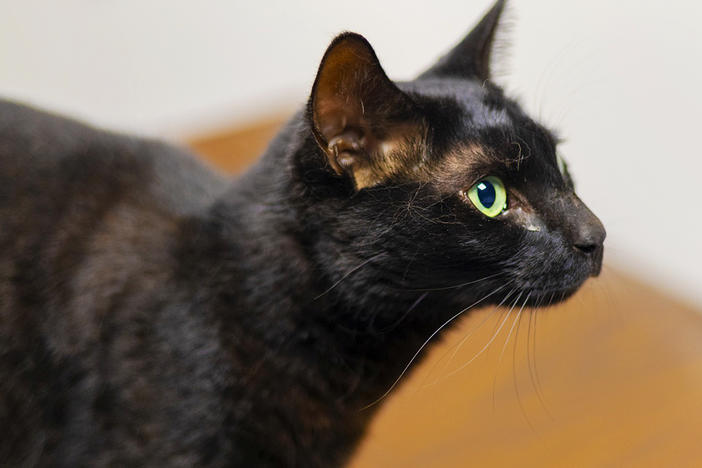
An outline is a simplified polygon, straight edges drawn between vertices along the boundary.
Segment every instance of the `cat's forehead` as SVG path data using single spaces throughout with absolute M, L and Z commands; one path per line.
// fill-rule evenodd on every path
M 503 165 L 512 170 L 517 169 L 528 159 L 541 159 L 548 163 L 555 161 L 555 147 L 558 140 L 553 133 L 526 115 L 516 102 L 506 97 L 500 88 L 490 83 L 468 80 L 444 78 L 419 80 L 400 84 L 401 88 L 420 102 L 425 112 L 432 137 L 431 142 L 433 157 L 451 161 L 450 166 L 458 169 L 461 162 L 465 165 L 482 166 L 493 164 Z
M 403 91 L 411 95 L 424 111 L 427 126 L 424 171 L 420 171 L 423 181 L 434 184 L 443 192 L 458 190 L 475 182 L 478 178 L 490 175 L 496 175 L 519 184 L 526 179 L 537 185 L 559 185 L 562 181 L 556 158 L 557 138 L 551 131 L 527 115 L 516 102 L 505 96 L 502 90 L 493 84 L 474 80 L 443 79 L 425 79 L 399 85 Z M 408 171 L 407 178 L 418 175 Z
M 500 89 L 486 82 L 480 82 L 473 80 L 450 78 L 430 78 L 399 84 L 400 88 L 423 100 L 432 100 L 440 106 L 450 107 L 450 109 L 442 109 L 441 113 L 445 115 L 446 111 L 451 112 L 459 124 L 476 130 L 490 128 L 509 128 L 515 125 L 515 119 L 511 112 L 515 106 L 513 102 L 505 98 Z

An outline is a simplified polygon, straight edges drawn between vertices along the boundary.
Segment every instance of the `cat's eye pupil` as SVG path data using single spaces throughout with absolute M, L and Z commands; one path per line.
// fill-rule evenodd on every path
M 495 188 L 493 184 L 487 181 L 481 181 L 477 186 L 477 194 L 480 201 L 482 205 L 486 208 L 491 208 L 495 202 L 496 198 L 496 192 Z

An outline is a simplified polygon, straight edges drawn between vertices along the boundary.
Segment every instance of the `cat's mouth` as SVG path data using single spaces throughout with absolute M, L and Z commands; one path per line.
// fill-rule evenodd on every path
M 546 307 L 560 303 L 572 297 L 582 286 L 591 275 L 583 273 L 583 274 L 572 277 L 567 280 L 563 279 L 549 281 L 544 278 L 533 282 L 527 281 L 520 284 L 517 288 L 516 292 L 512 293 L 513 297 L 517 295 L 521 296 L 520 305 L 522 301 L 529 307 Z
M 526 306 L 533 307 L 545 307 L 563 302 L 573 296 L 589 278 L 598 276 L 601 270 L 602 258 L 602 247 L 600 246 L 593 252 L 587 254 L 586 258 L 577 258 L 577 262 L 571 263 L 568 267 L 550 271 L 537 273 L 531 272 L 525 276 L 521 270 L 516 281 L 517 293 L 526 298 Z

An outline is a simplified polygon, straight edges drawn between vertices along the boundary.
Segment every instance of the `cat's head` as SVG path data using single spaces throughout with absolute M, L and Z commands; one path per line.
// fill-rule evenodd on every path
M 487 294 L 495 290 L 494 301 L 520 294 L 534 303 L 562 299 L 576 290 L 587 278 L 600 272 L 605 231 L 600 221 L 575 194 L 567 168 L 556 152 L 558 141 L 548 129 L 533 120 L 490 79 L 490 52 L 505 2 L 499 0 L 464 40 L 414 81 L 395 83 L 387 77 L 369 43 L 360 35 L 345 32 L 332 42 L 322 60 L 307 109 L 307 117 L 315 145 L 317 172 L 306 161 L 302 176 L 315 199 L 315 210 L 322 220 L 321 250 L 328 250 L 333 278 L 340 278 L 365 261 L 360 280 L 382 281 L 385 287 L 438 289 L 475 281 L 473 288 Z

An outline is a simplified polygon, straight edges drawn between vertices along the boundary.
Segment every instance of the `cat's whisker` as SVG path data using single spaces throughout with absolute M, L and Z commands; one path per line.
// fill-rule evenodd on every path
M 496 333 L 501 323 L 501 319 L 502 315 L 501 313 L 500 316 L 496 322 L 493 329 L 492 334 Z M 487 350 L 488 355 L 490 350 L 490 349 Z M 515 306 L 516 304 L 516 303 L 512 305 Z
M 598 97 L 598 94 L 590 92 L 585 96 L 583 94 L 584 91 L 591 91 L 594 86 L 601 84 L 605 82 L 606 77 L 600 77 L 581 84 L 577 87 L 574 87 L 565 94 L 563 101 L 564 103 L 560 111 L 554 114 L 556 116 L 553 121 L 560 127 L 568 120 L 573 110 L 578 108 L 579 100 L 583 101 L 585 97 L 586 99 L 591 100 Z
M 570 83 L 569 87 L 563 88 L 563 93 L 560 100 L 563 104 L 561 108 L 556 121 L 559 125 L 566 120 L 571 109 L 576 107 L 577 100 L 576 97 L 585 89 L 602 84 L 606 84 L 609 77 L 600 71 L 599 73 L 594 73 L 597 67 L 593 67 L 593 59 L 601 55 L 601 50 L 591 49 L 578 57 L 574 54 L 570 56 L 571 64 L 553 75 L 554 82 L 563 83 Z M 593 98 L 598 99 L 601 93 L 590 93 L 589 99 Z
M 458 344 L 453 347 L 453 351 L 451 355 L 445 363 L 441 370 L 437 373 L 439 374 L 443 373 L 456 356 L 458 352 L 467 341 L 472 336 L 490 319 L 494 316 L 495 312 L 501 307 L 516 290 L 517 289 L 511 289 L 505 297 L 491 312 L 486 315 L 476 327 L 472 328 L 468 334 L 466 334 Z M 429 383 L 423 383 L 420 388 L 426 388 L 434 385 L 442 381 L 444 377 L 439 377 Z M 437 363 L 444 359 L 444 358 L 449 351 L 447 350 L 442 357 L 437 360 Z
M 349 271 L 345 274 L 338 280 L 334 283 L 326 290 L 314 298 L 313 301 L 315 301 L 322 297 L 331 291 L 335 288 L 342 282 L 350 276 L 371 262 L 379 258 L 385 254 L 381 252 L 367 259 L 360 264 Z
M 506 285 L 502 285 L 464 309 L 455 314 L 446 321 L 431 334 L 423 343 L 409 361 L 400 374 L 391 385 L 386 392 L 382 394 L 379 398 L 360 409 L 362 411 L 375 405 L 381 401 L 390 394 L 415 361 L 419 355 L 430 342 L 437 334 L 461 315 L 484 301 L 506 287 Z
M 539 392 L 536 385 L 536 380 L 534 376 L 532 365 L 532 360 L 533 356 L 531 352 L 532 329 L 534 317 L 536 310 L 534 309 L 529 312 L 529 318 L 527 330 L 527 334 L 526 353 L 528 370 L 532 386 L 537 394 L 537 396 Z
M 477 328 L 463 338 L 454 351 L 450 359 L 451 361 L 463 345 L 474 333 L 477 329 Z M 496 307 L 495 310 L 502 306 L 517 289 L 512 289 L 503 299 Z M 478 328 L 484 324 L 492 315 L 491 313 L 490 316 L 486 317 L 481 323 Z M 493 313 L 494 315 L 494 310 Z
M 596 288 L 594 289 L 601 292 L 608 304 L 609 305 L 608 310 L 620 310 L 617 306 L 617 301 L 612 294 L 612 290 L 610 282 L 599 281 L 595 283 Z M 603 271 L 608 275 L 617 275 L 617 271 L 609 267 L 609 265 L 605 264 L 603 266 Z
M 450 195 L 446 195 L 440 198 L 435 202 L 427 206 L 427 209 L 430 209 L 439 204 L 443 203 L 447 200 L 452 198 L 455 195 L 451 194 Z
M 531 326 L 532 318 L 534 323 L 533 328 L 534 329 L 532 339 L 531 355 L 532 365 L 529 366 L 529 375 L 537 397 L 541 406 L 552 421 L 554 418 L 546 403 L 546 398 L 544 395 L 538 372 L 538 367 L 536 363 L 536 321 L 539 315 L 538 311 L 534 309 L 531 312 L 529 316 L 529 325 Z M 528 353 L 530 348 L 529 344 L 529 340 L 527 340 L 527 351 Z
M 495 407 L 495 392 L 496 382 L 498 374 L 497 373 L 503 358 L 504 353 L 507 347 L 516 324 L 520 317 L 525 305 L 529 298 L 532 292 L 529 292 L 516 316 L 508 333 L 508 335 L 502 348 L 499 356 L 497 364 L 493 381 L 493 389 L 492 393 L 493 397 L 493 410 Z
M 534 365 L 533 369 L 538 391 L 537 394 L 542 402 L 542 405 L 547 413 L 551 419 L 555 419 L 545 403 L 546 398 L 543 395 L 543 386 L 541 382 L 540 375 L 538 368 L 537 361 L 537 325 L 539 314 L 534 314 L 534 320 L 533 343 L 533 349 L 532 353 L 534 361 Z
M 460 288 L 478 283 L 503 275 L 502 271 L 479 279 L 466 282 L 450 286 L 431 288 L 404 289 L 402 291 L 421 292 L 443 291 L 450 290 Z
M 485 352 L 494 341 L 497 337 L 511 314 L 511 313 L 522 296 L 523 292 L 520 292 L 498 328 L 494 333 L 490 339 L 483 348 L 476 353 L 471 359 L 466 362 L 461 366 L 459 368 L 455 369 L 445 376 L 447 378 L 455 374 L 463 369 L 469 365 Z
M 538 79 L 534 94 L 536 98 L 535 106 L 537 115 L 539 118 L 543 118 L 543 106 L 545 90 L 549 88 L 549 77 L 553 77 L 553 71 L 556 67 L 573 47 L 575 41 L 571 41 L 562 47 L 560 51 L 554 55 L 552 59 L 547 63 Z
M 529 326 L 527 338 L 527 360 L 529 373 L 531 382 L 540 403 L 545 412 L 552 420 L 554 419 L 545 401 L 542 390 L 536 375 L 536 335 L 535 328 L 536 318 L 538 315 L 538 308 L 545 299 L 541 297 L 539 304 L 537 304 L 536 308 L 531 309 L 529 315 Z M 533 352 L 531 351 L 530 336 L 533 341 Z M 532 326 L 533 328 L 533 337 L 532 334 Z
M 521 399 L 518 383 L 516 368 L 517 358 L 517 351 L 519 338 L 519 334 L 522 316 L 518 313 L 517 326 L 515 333 L 515 340 L 513 344 L 512 357 L 512 369 L 513 385 L 518 404 L 518 405 L 525 420 L 531 429 L 538 435 L 538 432 L 530 419 Z
M 429 292 L 425 292 L 409 307 L 405 313 L 389 326 L 378 331 L 382 333 L 388 332 L 399 326 L 402 321 L 404 321 L 411 312 L 416 309 L 419 305 L 429 294 Z

